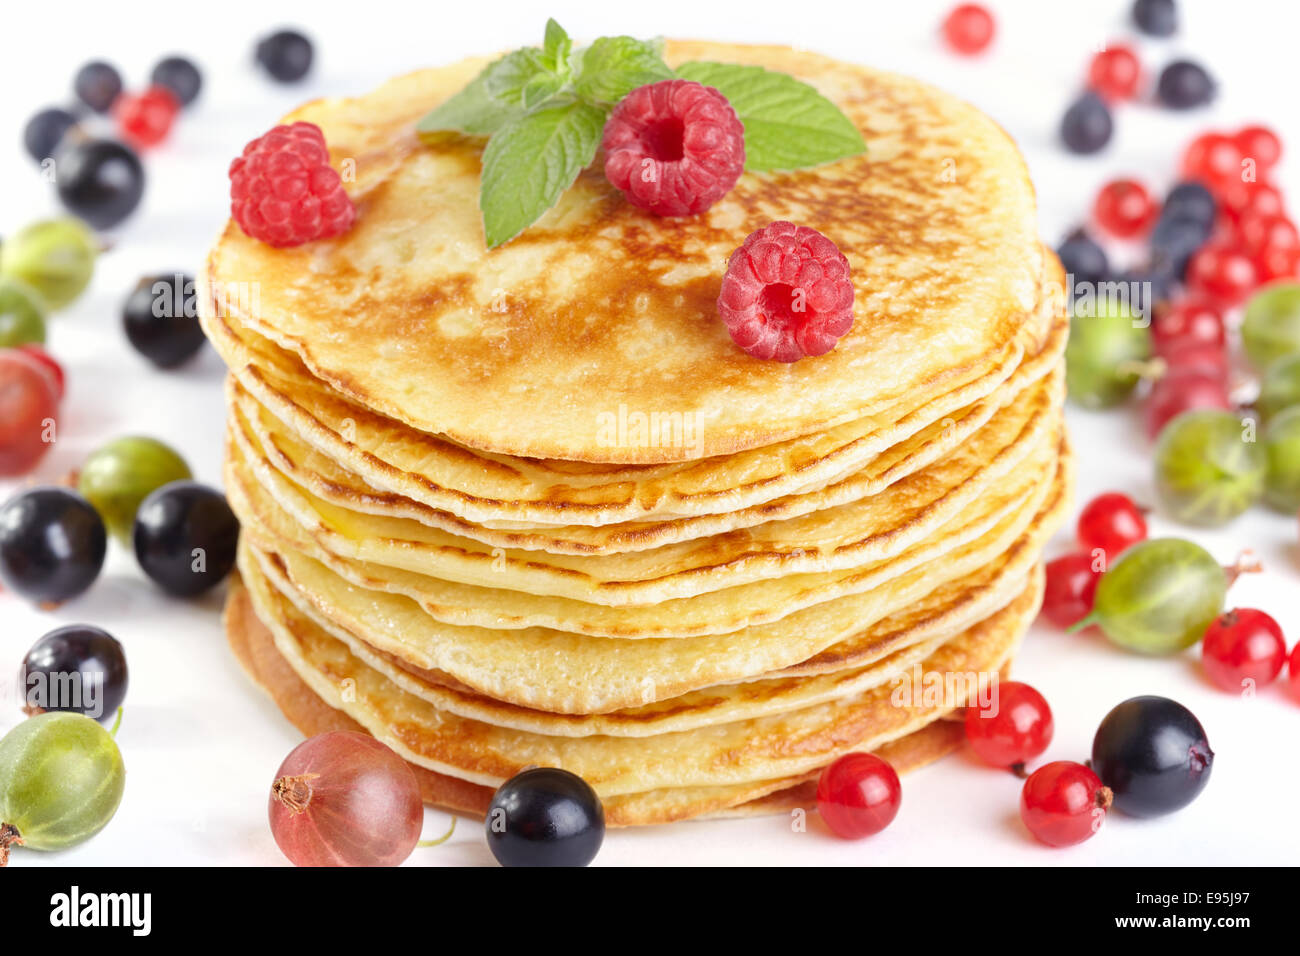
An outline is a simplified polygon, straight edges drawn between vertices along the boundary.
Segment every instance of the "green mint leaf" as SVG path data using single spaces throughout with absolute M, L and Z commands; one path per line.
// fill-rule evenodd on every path
M 536 75 L 528 81 L 522 89 L 520 102 L 524 109 L 530 111 L 546 103 L 556 97 L 567 85 L 565 80 L 561 77 L 549 72 L 545 72 Z
M 522 105 L 524 90 L 532 80 L 548 73 L 543 52 L 536 48 L 522 48 L 508 54 L 488 68 L 485 74 L 486 90 L 491 98 L 511 105 Z
M 574 182 L 581 171 L 593 161 L 603 132 L 606 111 L 586 103 L 574 102 L 563 106 L 539 110 L 513 121 L 496 132 L 489 141 L 483 156 L 480 201 L 487 246 L 494 248 L 512 239 L 542 216 Z
M 552 18 L 547 21 L 544 38 L 543 49 L 544 58 L 548 69 L 557 74 L 567 75 L 569 68 L 569 56 L 572 49 L 572 40 L 562 26 Z
M 519 107 L 493 98 L 487 89 L 487 77 L 490 71 L 502 61 L 498 60 L 487 67 L 463 89 L 423 117 L 416 126 L 417 132 L 424 137 L 446 131 L 454 131 L 469 135 L 489 135 L 523 112 Z
M 574 89 L 578 96 L 587 102 L 612 106 L 634 89 L 643 85 L 673 78 L 673 73 L 662 59 L 655 42 L 638 40 L 629 36 L 599 38 L 582 54 Z
M 682 64 L 677 71 L 677 76 L 717 88 L 729 101 L 745 127 L 746 171 L 783 171 L 811 167 L 863 153 L 866 145 L 860 132 L 841 110 L 809 85 L 789 75 L 754 66 L 744 66 L 700 61 Z

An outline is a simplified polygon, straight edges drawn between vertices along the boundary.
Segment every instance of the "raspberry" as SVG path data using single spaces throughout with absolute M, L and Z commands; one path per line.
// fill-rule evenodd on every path
M 743 171 L 745 159 L 743 126 L 727 99 L 717 90 L 689 80 L 667 80 L 639 87 L 623 98 L 614 109 L 604 129 L 605 176 L 632 204 L 660 216 L 686 216 L 705 211 L 733 187 Z
M 750 234 L 729 259 L 717 307 L 735 344 L 756 358 L 788 362 L 829 352 L 852 325 L 854 292 L 848 261 L 831 240 L 812 228 L 778 220 Z
M 322 131 L 314 124 L 297 122 L 275 127 L 261 137 L 250 142 L 230 166 L 232 216 L 247 235 L 277 247 L 295 246 L 312 240 L 339 236 L 350 228 L 355 218 L 355 209 L 341 182 L 340 176 L 329 164 L 329 157 Z

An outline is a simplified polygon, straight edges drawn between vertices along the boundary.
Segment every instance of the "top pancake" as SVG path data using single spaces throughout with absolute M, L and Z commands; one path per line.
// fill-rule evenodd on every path
M 491 453 L 595 462 L 657 463 L 728 454 L 814 432 L 884 409 L 908 395 L 942 393 L 951 383 L 996 362 L 1034 307 L 1041 273 L 1032 188 L 1017 148 L 993 122 L 971 107 L 913 80 L 784 48 L 669 41 L 667 61 L 712 60 L 756 64 L 797 75 L 837 102 L 865 134 L 867 155 L 796 173 L 745 174 L 731 193 L 702 216 L 658 219 L 626 203 L 593 165 L 550 213 L 517 239 L 494 251 L 485 249 L 477 201 L 482 140 L 447 135 L 434 146 L 420 143 L 413 126 L 425 112 L 460 89 L 487 61 L 473 60 L 397 78 L 364 98 L 314 101 L 289 116 L 322 127 L 336 165 L 354 158 L 357 180 L 346 185 L 359 210 L 357 225 L 344 237 L 280 251 L 248 238 L 231 222 L 210 255 L 205 277 L 220 309 L 300 357 L 313 374 L 356 402 L 424 431 Z M 850 261 L 856 290 L 855 325 L 830 354 L 789 365 L 752 359 L 732 343 L 714 307 L 727 257 L 749 232 L 779 218 L 810 225 L 834 240 Z M 689 440 L 634 441 L 611 429 L 611 422 L 656 415 L 691 415 Z

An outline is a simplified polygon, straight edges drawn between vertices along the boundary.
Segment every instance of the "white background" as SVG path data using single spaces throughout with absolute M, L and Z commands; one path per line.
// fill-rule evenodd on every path
M 1011 131 L 1028 157 L 1040 195 L 1042 232 L 1053 243 L 1085 214 L 1096 188 L 1110 176 L 1133 173 L 1161 190 L 1171 181 L 1180 146 L 1208 124 L 1268 120 L 1300 151 L 1300 117 L 1294 102 L 1294 46 L 1300 22 L 1291 2 L 1183 2 L 1183 30 L 1171 41 L 1138 40 L 1126 23 L 1127 3 L 993 2 L 1000 32 L 990 53 L 973 61 L 951 56 L 939 45 L 935 31 L 948 5 L 934 2 L 766 3 L 641 2 L 313 3 L 260 2 L 75 4 L 7 3 L 0 78 L 0 235 L 59 208 L 18 143 L 22 124 L 35 109 L 67 99 L 74 69 L 91 57 L 109 58 L 138 87 L 158 57 L 177 51 L 194 56 L 204 70 L 205 88 L 165 146 L 147 156 L 148 188 L 141 211 L 117 231 L 86 296 L 52 322 L 50 347 L 70 374 L 59 440 L 34 477 L 54 481 L 103 441 L 128 432 L 156 436 L 180 449 L 200 479 L 216 484 L 222 431 L 221 366 L 211 351 L 179 372 L 157 373 L 128 348 L 120 328 L 120 304 L 140 274 L 195 269 L 227 211 L 227 165 L 247 141 L 304 98 L 365 92 L 393 74 L 486 51 L 538 42 L 546 15 L 554 15 L 578 38 L 621 33 L 792 43 L 851 60 L 919 75 L 978 104 Z M 1018 821 L 1018 782 L 959 755 L 905 779 L 902 813 L 887 831 L 865 842 L 838 842 L 817 825 L 795 835 L 784 818 L 686 824 L 609 834 L 599 864 L 961 864 L 1296 863 L 1300 858 L 1295 796 L 1300 790 L 1300 706 L 1275 687 L 1248 701 L 1216 691 L 1201 678 L 1196 650 L 1174 659 L 1142 659 L 1114 649 L 1098 635 L 1068 636 L 1041 625 L 1028 636 L 1015 673 L 1039 688 L 1053 705 L 1058 731 L 1045 759 L 1085 759 L 1098 721 L 1116 702 L 1151 692 L 1179 698 L 1201 718 L 1218 758 L 1204 796 L 1180 814 L 1144 823 L 1112 814 L 1102 833 L 1082 846 L 1057 852 L 1033 843 Z M 85 596 L 49 614 L 0 593 L 0 675 L 14 672 L 30 643 L 54 626 L 83 620 L 107 628 L 126 644 L 132 676 L 120 742 L 129 774 L 125 799 L 112 825 L 89 843 L 60 855 L 17 852 L 12 864 L 283 864 L 267 828 L 265 804 L 274 771 L 300 737 L 241 673 L 224 644 L 217 594 L 191 605 L 161 596 L 114 543 L 104 575 Z M 1060 114 L 1078 88 L 1093 46 L 1123 37 L 1137 43 L 1149 67 L 1186 52 L 1205 63 L 1222 83 L 1215 107 L 1188 115 L 1129 104 L 1118 111 L 1114 141 L 1100 158 L 1072 158 L 1054 141 Z M 1230 600 L 1272 612 L 1293 640 L 1300 635 L 1296 520 L 1259 511 L 1216 533 L 1190 533 L 1225 561 L 1251 546 L 1268 569 L 1237 584 Z M 1134 410 L 1095 415 L 1070 410 L 1082 500 L 1112 487 L 1152 501 L 1149 448 Z M 254 38 L 286 23 L 304 26 L 317 42 L 317 70 L 299 87 L 279 87 L 250 65 Z M 491 863 L 478 825 L 464 820 L 450 846 L 417 852 L 411 864 Z M 1279 177 L 1284 188 L 1300 191 L 1300 165 L 1290 154 Z M 8 683 L 0 705 L 0 732 L 18 717 Z M 442 833 L 447 817 L 430 811 L 425 833 Z M 1157 517 L 1153 534 L 1189 533 Z M 1068 532 L 1053 542 L 1053 554 L 1068 548 Z

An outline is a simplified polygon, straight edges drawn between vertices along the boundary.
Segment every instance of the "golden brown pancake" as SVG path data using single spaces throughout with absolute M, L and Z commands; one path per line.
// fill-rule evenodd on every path
M 779 615 L 768 623 L 717 634 L 687 638 L 601 639 L 560 630 L 516 630 L 447 626 L 428 616 L 421 605 L 407 598 L 355 586 L 311 558 L 292 552 L 270 553 L 250 548 L 263 572 L 275 578 L 281 591 L 308 613 L 317 614 L 375 647 L 426 671 L 439 673 L 478 693 L 525 707 L 561 713 L 592 714 L 644 704 L 719 684 L 749 679 L 801 663 L 921 599 L 942 585 L 995 561 L 1032 527 L 1037 552 L 1045 534 L 1057 525 L 1068 502 L 1069 465 L 1063 461 L 1054 474 L 1041 476 L 1032 497 L 990 532 L 939 560 L 917 560 L 917 566 L 903 572 L 887 567 L 853 577 L 822 583 L 821 588 L 854 586 L 860 590 L 836 600 L 833 589 L 806 609 Z
M 918 606 L 884 620 L 861 640 L 871 642 L 873 652 L 858 659 L 841 654 L 838 667 L 790 668 L 750 680 L 715 686 L 655 702 L 600 714 L 558 714 L 522 707 L 479 694 L 438 674 L 407 666 L 397 657 L 381 652 L 306 607 L 300 607 L 277 588 L 284 583 L 265 573 L 255 560 L 241 560 L 241 574 L 254 609 L 275 634 L 316 631 L 346 645 L 349 653 L 404 691 L 443 711 L 499 727 L 551 736 L 647 737 L 743 720 L 847 698 L 880 685 L 921 662 L 960 633 L 1008 608 L 1020 618 L 1037 609 L 1043 586 L 1042 568 L 1035 567 L 1028 577 L 1012 582 L 1011 593 L 952 620 L 932 606 L 928 614 Z
M 240 658 L 295 722 L 311 727 L 362 728 L 377 735 L 433 777 L 421 775 L 427 799 L 437 804 L 483 814 L 488 790 L 481 780 L 497 773 L 510 776 L 512 762 L 521 759 L 551 765 L 557 761 L 541 737 L 500 732 L 489 726 L 448 717 L 411 719 L 424 705 L 380 680 L 338 644 L 306 630 L 276 643 L 248 610 L 246 594 L 236 588 L 226 609 L 227 633 Z M 763 732 L 764 723 L 738 724 L 731 732 L 746 746 L 767 754 L 766 760 L 737 763 L 749 774 L 763 766 L 787 771 L 810 759 L 809 752 L 825 747 L 852 749 L 852 741 L 868 727 L 875 736 L 858 741 L 864 746 L 871 742 L 902 770 L 940 755 L 955 743 L 952 729 L 919 736 L 910 747 L 904 742 L 949 712 L 924 705 L 900 707 L 891 703 L 892 689 L 884 688 L 847 707 L 802 710 L 771 722 L 775 731 Z M 730 762 L 702 761 L 703 753 L 670 733 L 652 745 L 662 756 L 653 767 L 629 766 L 607 780 L 594 780 L 614 825 L 660 822 L 722 810 L 778 791 L 789 790 L 815 773 L 805 770 L 766 779 L 738 780 Z M 926 664 L 930 673 L 946 667 L 994 675 L 1018 637 L 1010 611 L 984 622 Z M 663 780 L 679 760 L 687 778 L 721 781 L 615 792 L 644 780 Z M 616 767 L 605 740 L 598 737 L 583 745 L 598 766 Z M 339 721 L 321 701 L 323 691 L 353 722 Z M 803 748 L 792 748 L 786 743 L 791 735 L 803 735 Z M 736 749 L 715 734 L 711 746 Z M 465 787 L 471 776 L 481 781 L 475 791 Z M 458 767 L 445 766 L 448 756 L 460 761 Z M 518 750 L 511 758 L 498 745 Z M 598 778 L 590 768 L 585 777 Z
M 285 511 L 324 549 L 345 560 L 369 562 L 468 585 L 571 598 L 601 605 L 648 605 L 775 578 L 860 567 L 890 558 L 925 540 L 935 528 L 955 520 L 981 497 L 993 501 L 1002 490 L 1021 487 L 1026 469 L 1043 469 L 1059 443 L 1061 378 L 1053 377 L 969 440 L 928 467 L 845 504 L 827 508 L 808 503 L 806 513 L 729 532 L 638 551 L 590 556 L 557 555 L 493 546 L 409 519 L 358 513 L 295 485 L 236 438 L 231 453 L 231 483 L 250 476 L 242 495 L 259 498 L 265 491 L 268 506 Z
M 996 363 L 1035 304 L 1043 258 L 1036 234 L 1034 197 L 1023 159 L 1005 132 L 979 111 L 918 81 L 787 48 L 670 41 L 664 53 L 670 64 L 702 59 L 754 64 L 790 73 L 820 89 L 861 128 L 868 144 L 866 155 L 795 173 L 746 174 L 726 197 L 701 216 L 659 219 L 626 203 L 594 167 L 583 173 L 554 209 L 512 243 L 489 251 L 484 243 L 477 203 L 481 140 L 449 136 L 432 145 L 421 143 L 413 128 L 420 116 L 460 89 L 486 62 L 480 59 L 398 77 L 368 96 L 312 102 L 287 117 L 320 125 L 335 161 L 355 159 L 356 181 L 347 188 L 359 210 L 355 227 L 339 239 L 274 250 L 229 224 L 207 260 L 205 299 L 214 290 L 238 321 L 299 356 L 314 375 L 350 399 L 415 428 L 491 453 L 597 462 L 657 462 L 728 454 L 811 433 L 883 410 L 909 394 L 935 394 L 950 381 Z M 725 262 L 747 233 L 777 218 L 815 227 L 836 242 L 850 262 L 856 293 L 854 326 L 831 353 L 790 366 L 751 358 L 732 343 L 714 308 Z M 701 444 L 648 447 L 602 441 L 599 413 L 620 410 L 698 415 Z M 255 304 L 229 293 L 242 287 L 259 290 Z
M 593 166 L 539 223 L 497 250 L 485 249 L 476 201 L 483 140 L 445 134 L 421 143 L 413 125 L 486 63 L 478 59 L 400 77 L 364 97 L 315 101 L 289 116 L 321 125 L 336 163 L 354 161 L 357 226 L 340 238 L 273 250 L 228 224 L 207 260 L 200 303 L 203 327 L 230 368 L 225 479 L 243 533 L 226 618 L 229 641 L 244 666 L 304 733 L 346 728 L 374 734 L 414 767 L 427 802 L 482 815 L 494 787 L 529 765 L 565 767 L 593 784 L 613 826 L 813 808 L 820 770 L 846 752 L 875 751 L 903 772 L 945 754 L 961 740 L 960 710 L 1008 664 L 1043 595 L 1042 546 L 1067 511 L 1073 478 L 1063 419 L 1063 350 L 1068 332 L 1059 260 L 1036 239 L 1033 195 L 1021 156 L 1002 131 L 976 110 L 916 81 L 784 48 L 669 41 L 669 63 L 708 58 L 784 70 L 818 87 L 863 130 L 868 154 L 796 173 L 745 174 L 730 195 L 696 218 L 658 219 L 625 203 Z M 856 290 L 854 327 L 829 354 L 787 365 L 753 359 L 733 345 L 714 308 L 727 257 L 751 231 L 777 218 L 817 227 L 848 256 Z M 907 693 L 920 675 L 939 680 L 940 694 Z
M 299 359 L 223 315 L 204 314 L 205 328 L 232 370 L 236 395 L 259 409 L 247 421 L 271 447 L 287 431 L 320 455 L 362 478 L 376 493 L 389 492 L 387 506 L 406 499 L 432 508 L 461 534 L 468 528 L 545 531 L 538 544 L 523 536 L 502 545 L 580 554 L 633 550 L 783 516 L 784 500 L 833 484 L 841 502 L 863 493 L 862 484 L 843 481 L 872 464 L 880 471 L 904 461 L 930 462 L 971 435 L 993 412 L 1056 365 L 1065 346 L 1067 323 L 1062 297 L 1051 292 L 1063 282 L 1060 264 L 1049 252 L 1038 309 L 1022 326 L 1012 348 L 991 369 L 938 395 L 912 394 L 888 409 L 821 432 L 732 455 L 655 465 L 632 466 L 516 458 L 477 452 L 440 436 L 417 432 L 346 399 L 314 378 Z
M 237 577 L 232 583 L 225 611 L 226 632 L 232 651 L 252 680 L 267 692 L 288 720 L 304 734 L 310 736 L 339 730 L 365 733 L 366 729 L 341 711 L 327 705 L 302 681 L 275 648 L 268 630 L 254 614 Z M 675 795 L 631 795 L 605 801 L 606 822 L 613 826 L 670 822 L 697 816 L 722 813 L 723 801 L 685 791 Z M 965 736 L 960 722 L 939 720 L 885 745 L 876 752 L 902 774 L 937 760 L 959 746 Z M 482 817 L 486 815 L 493 789 L 411 764 L 426 803 Z M 751 806 L 754 812 L 783 812 L 791 806 L 811 807 L 815 802 L 804 781 L 788 781 L 775 786 L 746 788 L 744 793 L 727 795 L 744 801 L 729 808 L 740 812 Z

